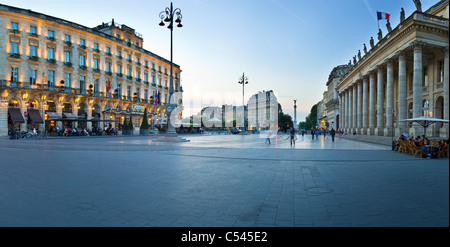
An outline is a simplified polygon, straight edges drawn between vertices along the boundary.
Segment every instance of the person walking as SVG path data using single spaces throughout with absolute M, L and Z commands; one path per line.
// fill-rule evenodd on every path
M 310 129 L 312 130 L 309 132 L 311 132 L 312 140 L 314 140 L 314 134 L 315 136 L 314 129 Z
M 318 139 L 319 134 L 319 130 L 318 128 L 315 132 L 316 136 L 316 139 Z
M 333 143 L 335 139 L 335 132 L 334 128 L 332 128 L 329 133 L 331 135 L 332 141 Z
M 295 129 L 292 127 L 291 126 L 290 133 L 290 142 L 291 146 L 294 145 L 295 145 Z

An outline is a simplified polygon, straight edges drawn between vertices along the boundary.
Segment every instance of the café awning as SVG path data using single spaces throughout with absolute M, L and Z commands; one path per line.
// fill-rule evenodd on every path
M 61 119 L 61 116 L 57 115 L 59 114 L 55 112 L 49 112 L 47 111 L 46 113 L 50 119 L 54 120 L 58 120 Z
M 65 119 L 70 120 L 77 120 L 77 116 L 75 114 L 71 113 L 63 112 L 63 117 L 65 117 Z
M 20 108 L 8 108 L 8 112 L 11 118 L 14 123 L 24 123 L 25 121 L 20 110 Z
M 38 109 L 28 109 L 28 115 L 31 120 L 35 123 L 37 124 L 41 124 L 45 122 L 43 120 Z

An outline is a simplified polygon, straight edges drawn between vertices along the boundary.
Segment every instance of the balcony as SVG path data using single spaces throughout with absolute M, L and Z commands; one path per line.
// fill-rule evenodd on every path
M 73 66 L 71 62 L 64 62 L 64 66 L 72 68 L 71 67 Z
M 70 41 L 66 41 L 65 40 L 64 45 L 71 47 L 72 46 L 72 42 Z
M 38 62 L 39 61 L 39 57 L 35 56 L 31 56 L 30 55 L 29 60 L 32 61 Z
M 85 65 L 81 65 L 79 68 L 82 70 L 87 71 L 87 66 Z
M 16 59 L 21 59 L 21 55 L 18 53 L 11 53 L 9 57 L 9 58 Z

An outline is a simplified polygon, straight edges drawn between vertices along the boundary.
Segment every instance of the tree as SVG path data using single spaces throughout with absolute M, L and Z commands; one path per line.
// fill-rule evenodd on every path
M 145 107 L 144 114 L 140 128 L 146 130 L 148 130 L 150 127 L 148 123 L 147 110 Z

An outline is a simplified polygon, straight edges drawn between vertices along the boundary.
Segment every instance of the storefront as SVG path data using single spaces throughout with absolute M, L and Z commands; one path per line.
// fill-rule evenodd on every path
M 13 129 L 23 131 L 23 129 L 21 129 L 21 124 L 26 122 L 25 121 L 22 114 L 22 113 L 20 109 L 20 101 L 14 98 L 9 101 L 8 106 L 8 129 Z

